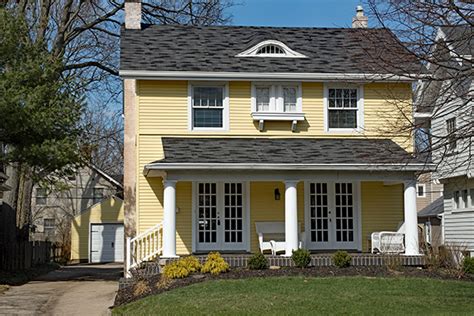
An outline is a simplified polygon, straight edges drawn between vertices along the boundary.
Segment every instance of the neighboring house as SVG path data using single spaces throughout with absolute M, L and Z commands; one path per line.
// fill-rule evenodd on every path
M 93 263 L 108 262 L 122 262 L 124 255 L 124 249 L 123 200 L 115 196 L 111 196 L 108 198 L 104 199 L 99 203 L 93 205 L 79 214 L 75 216 L 71 223 L 71 262 L 89 262 Z
M 124 81 L 125 151 L 124 178 L 125 227 L 127 236 L 137 236 L 130 244 L 140 240 L 148 260 L 156 256 L 167 258 L 194 253 L 205 253 L 210 251 L 254 253 L 260 251 L 256 225 L 261 222 L 284 222 L 285 255 L 289 256 L 300 244 L 313 251 L 341 250 L 370 251 L 370 233 L 378 231 L 395 231 L 401 222 L 405 222 L 406 255 L 419 255 L 416 195 L 416 173 L 426 166 L 412 155 L 413 141 L 408 132 L 395 135 L 387 130 L 406 116 L 412 117 L 412 79 L 406 73 L 418 73 L 421 68 L 389 30 L 367 28 L 367 21 L 360 8 L 352 28 L 312 28 L 146 25 L 140 23 L 141 3 L 125 1 L 126 23 L 121 35 L 121 51 L 120 74 Z M 382 63 L 386 56 L 398 56 L 397 69 L 390 69 Z M 145 244 L 152 233 L 163 238 L 158 248 Z M 376 36 L 382 41 L 368 40 Z
M 420 211 L 435 201 L 440 197 L 443 196 L 443 185 L 439 183 L 439 181 L 432 179 L 432 173 L 425 173 L 420 175 L 418 179 L 417 186 L 417 210 Z
M 6 182 L 8 178 L 7 173 L 7 167 L 5 163 L 0 162 L 0 245 L 10 243 L 16 240 L 17 227 L 16 226 L 16 214 L 14 210 L 7 205 L 4 205 L 3 200 L 3 193 L 12 189 Z M 0 156 L 3 156 L 5 153 L 5 146 L 0 142 Z
M 100 203 L 104 199 L 122 192 L 122 185 L 120 182 L 94 166 L 86 166 L 78 169 L 76 173 L 71 175 L 64 179 L 60 179 L 62 185 L 52 192 L 48 189 L 35 184 L 33 189 L 32 204 L 32 223 L 34 230 L 31 234 L 32 240 L 48 240 L 60 242 L 66 242 L 70 234 L 70 225 L 72 218 L 93 205 Z
M 418 220 L 422 228 L 423 236 L 422 241 L 426 243 L 432 247 L 436 249 L 443 244 L 442 219 L 443 214 L 444 200 L 443 196 L 441 196 L 418 212 Z
M 472 101 L 474 88 L 472 80 L 472 58 L 474 42 L 472 35 L 473 31 L 471 26 L 444 28 L 439 30 L 439 42 L 433 53 L 446 59 L 448 67 L 438 67 L 430 65 L 434 74 L 445 78 L 447 69 L 451 71 L 465 71 L 471 74 L 460 82 L 449 80 L 420 85 L 424 101 L 418 112 L 422 115 L 430 118 L 432 143 L 434 143 L 432 157 L 433 161 L 438 167 L 433 176 L 443 184 L 444 200 L 443 231 L 445 244 L 466 247 L 474 256 L 474 161 L 473 157 L 474 147 L 472 134 L 474 121 L 474 106 Z M 440 139 L 444 139 L 444 146 L 439 146 L 436 142 Z M 444 91 L 441 95 L 438 91 Z

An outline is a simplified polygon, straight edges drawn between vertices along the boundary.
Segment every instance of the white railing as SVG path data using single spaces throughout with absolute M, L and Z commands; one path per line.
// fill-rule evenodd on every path
M 133 238 L 127 237 L 126 240 L 126 254 L 125 263 L 126 277 L 130 277 L 130 270 L 138 266 L 143 262 L 147 261 L 152 260 L 159 256 L 162 250 L 162 223 L 159 223 Z

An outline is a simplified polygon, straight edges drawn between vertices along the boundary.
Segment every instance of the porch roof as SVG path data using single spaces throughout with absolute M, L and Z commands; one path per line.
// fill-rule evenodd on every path
M 165 158 L 150 163 L 145 166 L 145 170 L 212 169 L 252 169 L 275 170 L 385 170 L 410 171 L 423 170 L 429 168 L 429 164 L 406 151 L 390 139 L 360 139 L 338 138 L 215 138 L 165 137 L 162 140 Z

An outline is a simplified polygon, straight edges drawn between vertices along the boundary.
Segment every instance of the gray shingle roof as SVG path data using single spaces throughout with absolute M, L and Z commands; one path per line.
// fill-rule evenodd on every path
M 456 25 L 458 26 L 444 27 L 441 28 L 443 32 L 446 36 L 446 41 L 452 46 L 455 53 L 461 55 L 474 55 L 474 27 L 467 25 Z
M 256 164 L 370 164 L 399 164 L 422 163 L 391 140 L 387 139 L 358 139 L 298 138 L 194 138 L 164 137 L 162 140 L 165 158 L 154 162 L 163 164 L 174 163 Z
M 444 197 L 440 197 L 434 201 L 418 212 L 418 217 L 424 218 L 427 217 L 435 217 L 440 214 L 444 212 Z
M 383 29 L 319 28 L 248 27 L 244 26 L 189 26 L 167 25 L 143 25 L 141 30 L 122 29 L 121 38 L 121 70 L 231 72 L 271 72 L 328 73 L 400 74 L 417 73 L 420 69 L 420 65 L 405 49 L 390 31 Z M 284 58 L 234 57 L 238 54 L 262 41 L 271 39 L 281 41 L 292 49 L 307 56 L 309 58 Z M 394 69 L 393 60 L 397 61 Z

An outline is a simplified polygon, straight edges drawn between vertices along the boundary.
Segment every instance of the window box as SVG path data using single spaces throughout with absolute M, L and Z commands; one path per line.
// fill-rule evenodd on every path
M 259 121 L 259 131 L 263 130 L 265 121 L 292 121 L 292 130 L 295 131 L 297 122 L 305 120 L 305 116 L 302 110 L 302 89 L 300 83 L 252 83 L 252 92 L 251 103 L 252 109 L 251 113 L 253 120 Z

